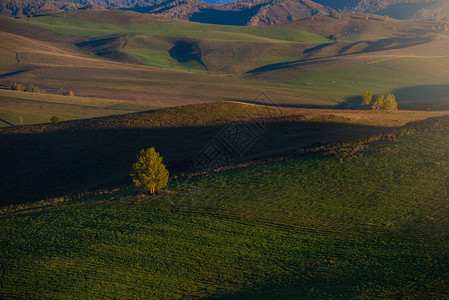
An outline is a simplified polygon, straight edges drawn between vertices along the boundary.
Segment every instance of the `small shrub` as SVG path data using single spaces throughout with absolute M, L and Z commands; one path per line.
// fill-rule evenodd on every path
M 50 120 L 53 125 L 55 125 L 59 123 L 60 123 L 61 119 L 60 121 L 60 117 L 56 116 L 52 116 Z
M 74 92 L 71 90 L 67 91 L 63 94 L 70 97 L 72 97 L 74 96 Z
M 153 194 L 157 191 L 162 189 L 166 187 L 169 177 L 169 173 L 162 162 L 162 158 L 159 153 L 155 151 L 156 150 L 152 147 L 146 150 L 142 149 L 137 158 L 137 162 L 133 166 L 133 171 L 131 175 L 136 186 L 143 190 L 145 192 L 149 192 Z

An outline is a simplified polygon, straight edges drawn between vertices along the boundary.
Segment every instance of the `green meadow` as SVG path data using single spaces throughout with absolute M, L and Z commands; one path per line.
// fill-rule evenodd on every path
M 40 93 L 34 93 L 6 90 L 0 90 L 0 127 L 12 125 L 19 125 L 19 118 L 22 117 L 24 125 L 50 122 L 50 118 L 55 115 L 59 116 L 63 121 L 77 119 L 113 115 L 164 108 L 169 106 L 160 103 L 154 102 L 131 101 L 93 98 Z
M 132 189 L 81 197 L 57 204 L 5 213 L 0 217 L 2 249 L 0 259 L 2 266 L 1 294 L 13 297 L 82 297 L 182 298 L 191 297 L 236 299 L 243 298 L 447 298 L 449 246 L 447 239 L 448 221 L 446 212 L 449 207 L 446 182 L 449 171 L 448 153 L 449 132 L 445 130 L 367 145 L 355 158 L 342 160 L 329 156 L 314 155 L 170 182 L 170 193 L 151 197 Z
M 449 89 L 449 83 L 447 79 L 449 74 L 449 57 L 437 58 L 409 58 L 405 57 L 366 62 L 360 65 L 318 75 L 291 81 L 289 82 L 293 84 L 303 85 L 309 81 L 312 85 L 313 89 L 320 89 L 338 92 L 351 91 L 357 94 L 362 94 L 366 91 L 371 91 L 376 94 L 387 93 L 391 92 L 395 93 L 399 101 L 412 100 L 423 100 L 447 97 Z
M 245 41 L 277 43 L 296 42 L 306 42 L 315 43 L 328 42 L 329 40 L 323 36 L 300 29 L 283 26 L 264 26 L 260 27 L 238 26 L 215 25 L 190 22 L 177 22 L 162 24 L 121 24 L 103 23 L 73 18 L 70 17 L 70 13 L 62 14 L 32 18 L 28 23 L 39 25 L 61 33 L 83 36 L 96 37 L 105 36 L 115 34 L 126 34 L 131 36 L 140 35 L 154 35 L 176 37 L 185 37 L 203 39 Z

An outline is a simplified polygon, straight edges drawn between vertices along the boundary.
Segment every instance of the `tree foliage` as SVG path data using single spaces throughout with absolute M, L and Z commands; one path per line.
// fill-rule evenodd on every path
M 26 89 L 24 90 L 27 92 L 34 92 L 39 93 L 40 91 L 39 87 L 35 86 L 34 85 L 30 83 L 31 84 L 28 84 Z
M 373 102 L 372 107 L 373 110 L 397 110 L 398 108 L 398 104 L 397 104 L 395 96 L 392 94 L 389 94 L 385 95 L 381 95 L 377 96 Z
M 22 84 L 15 82 L 11 82 L 11 83 L 9 87 L 10 90 L 23 91 L 24 91 L 24 86 Z
M 137 158 L 137 162 L 132 166 L 133 170 L 131 174 L 133 181 L 137 187 L 141 188 L 145 192 L 149 192 L 153 194 L 157 191 L 162 189 L 166 187 L 169 177 L 169 173 L 165 166 L 162 162 L 162 158 L 159 153 L 155 151 L 153 147 L 141 150 Z
M 373 96 L 374 95 L 370 92 L 368 91 L 364 93 L 362 97 L 362 105 L 365 106 L 369 105 L 371 103 Z

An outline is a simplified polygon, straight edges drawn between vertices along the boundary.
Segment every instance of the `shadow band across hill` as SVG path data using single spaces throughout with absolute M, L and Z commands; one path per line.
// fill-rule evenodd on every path
M 400 109 L 410 110 L 425 111 L 431 110 L 435 111 L 442 110 L 440 111 L 449 110 L 449 102 L 446 100 L 449 96 L 449 85 L 423 85 L 421 86 L 414 86 L 393 90 L 391 93 L 395 95 Z M 346 102 L 350 104 L 352 108 L 358 108 L 361 104 L 362 96 L 354 96 L 346 99 Z
M 177 128 L 112 128 L 104 129 L 96 128 L 95 119 L 84 124 L 83 120 L 66 122 L 39 133 L 32 133 L 32 129 L 51 125 L 39 125 L 7 128 L 0 130 L 0 172 L 0 206 L 30 202 L 68 195 L 77 194 L 97 189 L 113 187 L 131 183 L 129 175 L 137 154 L 143 148 L 154 147 L 160 152 L 171 174 L 202 169 L 194 160 L 208 144 L 216 140 L 219 133 L 229 125 L 217 126 L 201 126 Z M 381 132 L 384 128 L 335 123 L 318 123 L 300 122 L 292 120 L 266 123 L 266 132 L 255 140 L 248 151 L 234 157 L 233 163 L 249 161 L 263 157 L 268 157 L 286 151 L 293 151 L 312 145 L 333 143 L 345 140 L 353 140 L 365 136 Z
M 391 38 L 374 41 L 360 41 L 349 44 L 339 50 L 337 55 L 320 58 L 312 58 L 266 65 L 247 72 L 246 74 L 252 74 L 273 71 L 302 66 L 322 63 L 323 60 L 336 60 L 342 57 L 356 54 L 360 54 L 388 50 L 400 49 L 414 46 L 427 43 L 430 40 L 426 38 L 408 37 L 399 37 L 395 38 Z M 304 55 L 312 55 L 315 53 L 319 53 L 319 51 L 331 46 L 335 43 L 325 43 L 314 47 L 304 50 Z M 367 45 L 362 51 L 347 53 L 350 49 L 360 43 L 363 43 Z

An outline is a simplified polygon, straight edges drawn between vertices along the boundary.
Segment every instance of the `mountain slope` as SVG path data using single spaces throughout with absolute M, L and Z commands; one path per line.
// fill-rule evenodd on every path
M 156 5 L 148 9 L 147 12 L 162 15 L 167 17 L 176 18 L 198 22 L 207 23 L 231 25 L 262 25 L 279 24 L 306 18 L 315 15 L 327 15 L 333 10 L 309 0 L 283 0 L 277 1 L 255 0 L 244 0 L 223 6 L 212 5 L 194 0 L 185 0 L 183 1 L 175 0 L 165 2 L 159 5 Z
M 338 10 L 342 10 L 347 12 L 370 13 L 384 15 L 388 15 L 391 17 L 399 19 L 407 19 L 411 18 L 414 19 L 429 20 L 449 15 L 449 3 L 445 0 L 349 0 L 351 1 L 343 0 L 316 0 L 316 2 L 333 8 Z
M 210 4 L 194 0 L 171 0 L 167 1 L 155 0 L 133 0 L 129 1 L 115 0 L 110 1 L 96 0 L 89 1 L 81 0 L 60 1 L 46 0 L 32 1 L 26 0 L 22 1 L 12 0 L 0 0 L 0 14 L 8 16 L 16 16 L 52 13 L 64 10 L 70 10 L 85 7 L 92 11 L 97 12 L 99 11 L 106 16 L 107 12 L 104 8 L 111 9 L 127 9 L 154 14 L 158 14 L 167 17 L 193 21 L 197 22 L 230 25 L 262 25 L 286 23 L 292 21 L 309 17 L 315 15 L 327 15 L 333 10 L 310 0 L 243 0 L 238 2 L 225 5 Z

